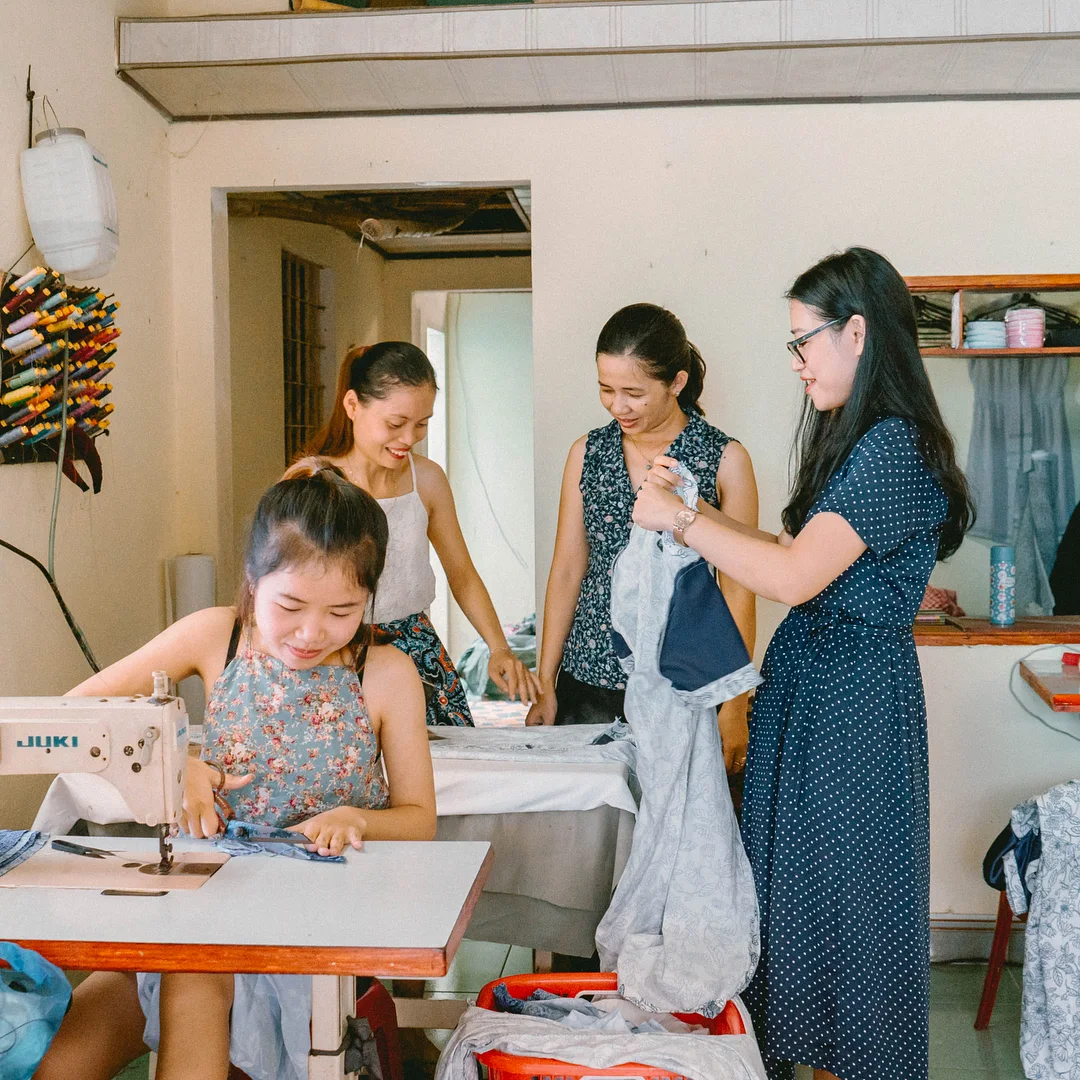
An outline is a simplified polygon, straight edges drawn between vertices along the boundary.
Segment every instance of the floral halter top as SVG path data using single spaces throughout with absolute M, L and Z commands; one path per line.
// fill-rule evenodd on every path
M 612 647 L 610 632 L 611 583 L 614 561 L 628 542 L 632 525 L 631 517 L 635 496 L 626 466 L 620 426 L 616 420 L 588 434 L 580 482 L 589 550 L 588 568 L 581 587 L 572 627 L 563 650 L 562 668 L 580 682 L 607 689 L 625 690 L 625 674 Z M 700 498 L 716 507 L 719 503 L 715 478 L 723 452 L 731 438 L 694 412 L 688 412 L 686 425 L 666 452 L 687 466 L 698 481 Z
M 389 793 L 377 739 L 368 714 L 358 673 L 350 667 L 326 665 L 299 671 L 245 644 L 228 664 L 212 688 L 205 716 L 204 757 L 221 765 L 229 774 L 255 773 L 252 783 L 229 794 L 229 801 L 238 819 L 285 828 L 342 805 L 378 810 L 389 806 Z

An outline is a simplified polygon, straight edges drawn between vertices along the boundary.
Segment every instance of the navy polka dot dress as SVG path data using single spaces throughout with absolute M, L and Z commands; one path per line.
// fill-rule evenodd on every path
M 772 1080 L 791 1080 L 796 1062 L 828 1070 L 843 1080 L 927 1080 L 929 992 L 929 829 L 927 745 L 924 695 L 911 627 L 936 559 L 948 499 L 918 453 L 914 428 L 895 416 L 871 426 L 827 485 L 809 515 L 831 511 L 845 518 L 868 546 L 862 556 L 814 599 L 791 610 L 769 645 L 753 710 L 742 821 L 759 897 L 763 955 L 746 997 Z

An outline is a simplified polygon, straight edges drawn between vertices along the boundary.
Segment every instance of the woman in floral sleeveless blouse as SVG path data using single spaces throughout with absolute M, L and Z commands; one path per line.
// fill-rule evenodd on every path
M 667 453 L 690 468 L 698 482 L 703 512 L 722 506 L 727 515 L 756 528 L 757 492 L 750 456 L 740 444 L 706 422 L 699 402 L 706 366 L 674 314 L 653 304 L 637 304 L 621 309 L 607 322 L 597 341 L 596 356 L 601 402 L 614 420 L 579 439 L 570 450 L 563 478 L 556 542 L 545 600 L 543 634 L 539 671 L 543 697 L 529 712 L 529 724 L 604 723 L 622 714 L 624 676 L 610 642 L 611 574 L 614 560 L 628 541 L 634 497 L 655 457 Z M 726 762 L 730 771 L 744 766 L 747 741 L 746 698 L 726 702 L 719 715 Z M 723 592 L 751 652 L 755 633 L 755 599 L 751 592 L 722 577 Z

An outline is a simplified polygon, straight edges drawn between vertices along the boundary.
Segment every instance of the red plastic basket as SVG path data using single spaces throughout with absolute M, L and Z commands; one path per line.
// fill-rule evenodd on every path
M 487 1067 L 489 1080 L 515 1080 L 519 1078 L 541 1078 L 545 1080 L 578 1080 L 585 1077 L 620 1077 L 626 1080 L 680 1080 L 679 1075 L 650 1066 L 634 1063 L 604 1069 L 567 1063 L 556 1060 L 522 1057 L 494 1050 L 476 1056 Z M 538 989 L 568 997 L 591 992 L 612 992 L 618 989 L 617 975 L 613 973 L 597 973 L 561 974 L 530 974 L 511 976 L 496 980 L 483 988 L 477 1000 L 478 1007 L 495 1011 L 493 988 L 503 982 L 514 997 L 526 998 Z M 685 1022 L 706 1026 L 712 1035 L 745 1034 L 746 1030 L 738 1006 L 729 1001 L 723 1012 L 715 1018 L 708 1019 L 695 1014 L 673 1014 Z

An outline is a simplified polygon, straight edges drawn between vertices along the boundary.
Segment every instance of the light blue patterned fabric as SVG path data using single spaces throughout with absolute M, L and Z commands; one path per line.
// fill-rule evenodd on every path
M 1014 811 L 1014 830 L 1018 819 L 1031 825 L 1031 807 L 1036 807 L 1043 852 L 1036 871 L 1026 876 L 1033 890 L 1026 932 L 1020 1048 L 1022 1063 L 1027 1080 L 1080 1080 L 1080 779 L 1057 786 Z
M 214 843 L 215 848 L 232 856 L 262 855 L 272 857 L 284 857 L 317 862 L 346 863 L 344 856 L 324 856 L 315 851 L 308 851 L 305 845 L 291 844 L 276 845 L 259 842 L 271 838 L 291 838 L 297 835 L 286 830 L 233 819 L 227 823 L 225 831 Z
M 715 706 L 752 688 L 762 680 L 749 662 L 692 692 L 677 691 L 659 671 L 659 659 L 669 620 L 669 607 L 678 571 L 702 557 L 692 550 L 635 526 L 626 549 L 617 559 L 613 576 L 611 622 L 632 654 L 622 662 L 627 672 L 626 717 L 638 748 L 637 769 L 641 798 L 631 854 L 610 906 L 595 934 L 603 970 L 617 970 L 620 994 L 643 1009 L 715 1016 L 749 983 L 759 956 L 758 909 L 751 867 L 743 847 L 728 788 Z M 696 485 L 686 473 L 684 499 L 689 506 L 696 497 Z

